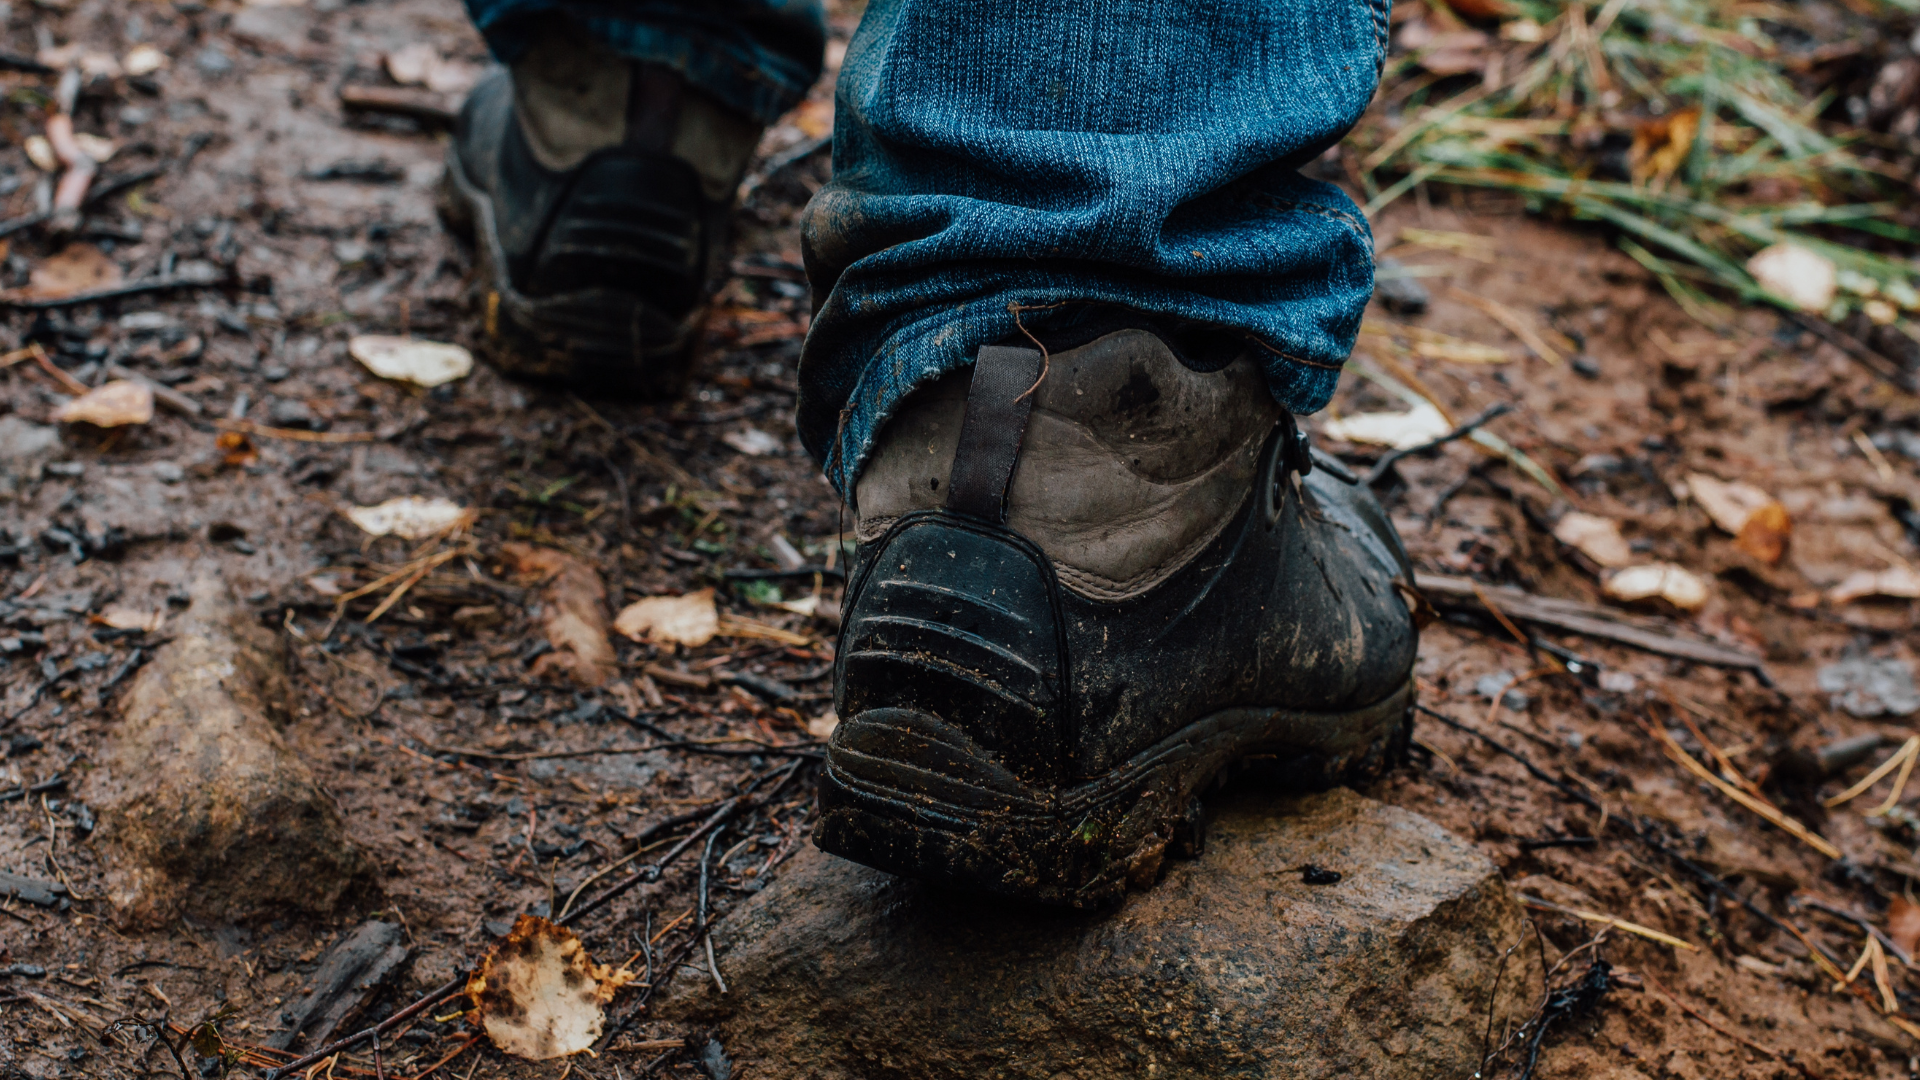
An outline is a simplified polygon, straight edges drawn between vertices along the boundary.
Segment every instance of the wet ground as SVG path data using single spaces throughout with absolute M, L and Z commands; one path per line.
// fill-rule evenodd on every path
M 375 379 L 346 355 L 350 335 L 383 331 L 481 345 L 470 257 L 438 224 L 433 202 L 445 137 L 431 120 L 342 110 L 342 87 L 392 87 L 382 56 L 424 41 L 442 58 L 481 64 L 485 50 L 450 0 L 343 6 L 119 5 L 86 0 L 70 8 L 13 6 L 3 46 L 20 55 L 70 43 L 115 58 L 151 43 L 169 62 L 154 73 L 93 78 L 80 87 L 76 126 L 120 144 L 101 181 L 163 171 L 94 205 L 75 236 L 14 232 L 1 273 L 11 289 L 69 244 L 92 244 L 128 279 L 192 270 L 217 283 L 5 318 L 0 346 L 39 344 L 66 376 L 93 386 L 124 368 L 169 387 L 179 402 L 142 426 L 104 433 L 73 427 L 29 455 L 67 392 L 36 359 L 0 372 L 0 498 L 1 788 L 67 781 L 0 805 L 0 869 L 66 885 L 67 904 L 1 910 L 0 1070 L 35 1077 L 118 1076 L 176 1064 L 121 1020 L 189 1027 L 216 1014 L 230 1046 L 264 1044 L 332 941 L 373 916 L 403 924 L 412 964 L 365 1012 L 374 1019 L 467 970 L 519 912 L 562 910 L 574 889 L 659 837 L 649 825 L 695 814 L 797 760 L 801 772 L 729 831 L 713 865 L 716 905 L 763 886 L 808 829 L 807 753 L 828 710 L 831 623 L 771 605 L 836 592 L 834 578 L 725 580 L 722 571 L 778 567 L 782 541 L 809 563 L 838 566 L 847 519 L 798 446 L 789 414 L 807 305 L 793 221 L 828 166 L 814 155 L 770 178 L 740 212 L 741 247 L 687 400 L 627 406 L 505 380 L 488 369 L 429 392 Z M 1825 858 L 1681 770 L 1640 725 L 1674 699 L 1744 774 L 1760 778 L 1785 750 L 1905 726 L 1836 709 L 1815 672 L 1847 656 L 1914 661 L 1913 601 L 1819 602 L 1819 589 L 1920 557 L 1909 515 L 1919 503 L 1920 402 L 1774 313 L 1744 311 L 1720 332 L 1701 326 L 1599 233 L 1527 216 L 1519 205 L 1438 191 L 1400 202 L 1375 223 L 1383 251 L 1416 268 L 1435 299 L 1425 316 L 1371 313 L 1512 353 L 1506 364 L 1461 364 L 1363 339 L 1360 353 L 1418 383 L 1461 419 L 1502 401 L 1518 407 L 1490 427 L 1560 478 L 1559 495 L 1464 443 L 1403 463 L 1386 493 L 1419 568 L 1599 603 L 1598 575 L 1547 532 L 1568 505 L 1619 521 L 1636 554 L 1710 575 L 1711 599 L 1697 614 L 1662 610 L 1698 635 L 1759 652 L 1769 681 L 1570 634 L 1545 638 L 1608 675 L 1595 686 L 1550 673 L 1496 621 L 1458 616 L 1427 628 L 1419 670 L 1425 701 L 1593 795 L 1603 813 L 1572 803 L 1472 736 L 1423 720 L 1415 760 L 1368 790 L 1484 846 L 1519 893 L 1645 925 L 1701 946 L 1689 952 L 1614 929 L 1599 948 L 1631 978 L 1547 1039 L 1539 1076 L 1905 1076 L 1920 1046 L 1820 973 L 1805 944 L 1691 880 L 1601 819 L 1625 813 L 1849 965 L 1864 947 L 1861 928 L 1821 904 L 1880 922 L 1919 871 L 1909 816 L 1863 817 L 1885 790 L 1832 812 L 1819 803 L 1865 771 L 1766 791 L 1850 856 Z M 105 901 L 84 798 L 129 673 L 169 636 L 90 620 L 109 609 L 164 614 L 209 569 L 287 642 L 295 683 L 287 739 L 335 798 L 376 870 L 335 914 L 123 927 Z M 591 694 L 535 677 L 546 639 L 502 546 L 511 540 L 562 549 L 598 569 L 614 602 L 716 585 L 724 610 L 768 628 L 678 653 L 617 639 L 621 677 Z M 600 959 L 681 948 L 698 876 L 693 856 L 580 927 Z M 1793 515 L 1790 552 L 1775 565 L 1743 552 L 1674 487 L 1695 471 L 1763 487 Z M 463 1078 L 562 1073 L 476 1046 L 448 1005 L 391 1041 L 378 1071 L 416 1079 L 443 1060 Z M 21 145 L 43 127 L 55 78 L 0 73 L 4 218 L 32 213 L 41 176 Z M 444 496 L 480 511 L 468 540 L 434 546 L 365 537 L 339 510 L 405 495 Z M 668 1030 L 641 1017 L 606 1053 L 570 1066 L 586 1076 L 700 1075 L 705 1033 Z M 1518 310 L 1571 346 L 1557 365 L 1544 361 L 1460 292 Z M 645 716 L 675 738 L 731 738 L 735 753 L 553 754 L 634 746 L 659 737 L 622 717 Z M 827 130 L 827 83 L 763 145 L 763 159 Z M 1554 954 L 1590 942 L 1595 923 L 1541 909 L 1541 947 Z M 1403 407 L 1357 375 L 1343 385 L 1338 414 Z M 338 598 L 443 555 L 373 620 L 391 588 Z M 1531 674 L 1496 716 L 1480 683 Z M 375 1075 L 370 1054 L 339 1059 L 333 1073 Z M 1909 976 L 1896 961 L 1887 978 L 1903 1003 Z M 1378 451 L 1327 441 L 1360 461 Z

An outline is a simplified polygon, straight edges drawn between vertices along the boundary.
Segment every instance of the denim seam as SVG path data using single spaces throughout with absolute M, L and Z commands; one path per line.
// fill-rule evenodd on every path
M 1277 347 L 1257 335 L 1249 334 L 1250 339 L 1260 346 L 1273 354 L 1289 361 L 1324 370 L 1342 370 L 1346 359 L 1332 362 L 1320 361 L 1292 354 Z

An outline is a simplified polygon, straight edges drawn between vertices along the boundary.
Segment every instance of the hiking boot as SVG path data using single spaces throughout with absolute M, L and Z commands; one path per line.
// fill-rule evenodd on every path
M 685 383 L 713 287 L 726 265 L 728 227 L 736 189 L 760 134 L 761 126 L 687 85 L 678 73 L 662 65 L 628 62 L 563 22 L 544 31 L 510 70 L 495 70 L 478 85 L 462 108 L 449 152 L 440 208 L 451 226 L 471 236 L 481 261 L 485 290 L 485 335 L 497 366 L 512 374 L 566 380 L 598 391 L 652 397 L 676 396 Z
M 1197 853 L 1202 837 L 1198 795 L 1237 761 L 1258 757 L 1275 787 L 1306 791 L 1370 777 L 1405 753 L 1417 638 L 1409 561 L 1382 507 L 1335 459 L 1313 455 L 1291 416 L 1272 401 L 1256 357 L 1192 364 L 1155 331 L 1125 328 L 1047 357 L 1033 348 L 982 347 L 975 365 L 914 394 L 889 423 L 856 486 L 858 556 L 846 595 L 835 672 L 837 726 L 829 741 L 815 841 L 821 849 L 880 869 L 1048 903 L 1087 907 L 1156 880 L 1166 854 Z

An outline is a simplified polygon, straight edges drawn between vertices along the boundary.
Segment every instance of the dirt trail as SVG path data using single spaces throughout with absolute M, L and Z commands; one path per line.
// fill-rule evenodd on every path
M 342 111 L 341 86 L 389 86 L 381 55 L 423 41 L 451 60 L 482 64 L 485 51 L 452 0 L 278 7 L 81 1 L 69 10 L 11 8 L 5 48 L 31 55 L 37 28 L 112 58 L 152 43 L 169 65 L 83 85 L 76 126 L 119 142 L 105 179 L 153 166 L 165 172 L 94 207 L 75 242 L 95 245 L 126 279 L 208 264 L 219 283 L 52 311 L 10 311 L 0 346 L 39 344 L 66 375 L 93 386 L 117 366 L 171 388 L 198 416 L 163 407 L 150 424 L 109 434 L 52 424 L 65 391 L 36 359 L 13 362 L 0 386 L 0 791 L 62 777 L 67 785 L 0 803 L 0 870 L 64 885 L 64 902 L 0 907 L 0 1075 L 116 1077 L 176 1065 L 121 1020 L 188 1027 L 213 1016 L 230 1047 L 267 1045 L 333 943 L 374 917 L 402 925 L 411 960 L 358 1014 L 375 1020 L 464 972 L 522 911 L 552 912 L 639 864 L 625 860 L 760 778 L 766 798 L 713 851 L 716 905 L 761 887 L 807 830 L 809 749 L 828 709 L 832 624 L 770 604 L 837 595 L 834 576 L 724 580 L 722 570 L 776 567 L 789 540 L 805 564 L 840 566 L 841 510 L 798 446 L 789 414 L 807 303 L 793 222 L 828 167 L 818 154 L 769 179 L 740 213 L 742 244 L 686 401 L 622 406 L 504 380 L 487 368 L 429 392 L 375 379 L 346 355 L 351 333 L 410 333 L 482 347 L 469 258 L 439 227 L 432 204 L 445 137 L 428 122 Z M 1887 787 L 1834 812 L 1820 805 L 1866 767 L 1817 785 L 1768 786 L 1768 796 L 1853 857 L 1828 860 L 1681 769 L 1640 726 L 1648 690 L 1669 695 L 1749 775 L 1791 748 L 1906 727 L 1837 710 L 1815 673 L 1847 655 L 1914 661 L 1913 602 L 1808 603 L 1847 575 L 1920 559 L 1914 528 L 1920 404 L 1770 313 L 1746 312 L 1725 336 L 1701 328 L 1601 235 L 1528 217 L 1514 204 L 1398 203 L 1376 225 L 1383 251 L 1419 268 L 1435 301 L 1422 318 L 1370 313 L 1515 354 L 1502 365 L 1430 359 L 1363 337 L 1361 355 L 1411 375 L 1460 419 L 1501 401 L 1518 407 L 1489 426 L 1565 482 L 1561 497 L 1465 443 L 1404 462 L 1387 493 L 1419 569 L 1601 603 L 1599 576 L 1548 533 L 1567 506 L 1620 521 L 1633 553 L 1711 575 L 1711 600 L 1683 621 L 1693 633 L 1760 652 L 1773 683 L 1567 634 L 1546 640 L 1605 669 L 1598 689 L 1550 674 L 1493 619 L 1456 617 L 1427 628 L 1419 670 L 1426 704 L 1514 748 L 1607 808 L 1595 815 L 1458 730 L 1422 721 L 1419 754 L 1368 794 L 1426 815 L 1490 853 L 1516 892 L 1648 926 L 1701 947 L 1687 952 L 1614 929 L 1600 948 L 1628 977 L 1594 1011 L 1553 1028 L 1540 1076 L 1901 1076 L 1920 1046 L 1821 974 L 1804 946 L 1602 823 L 1623 813 L 1851 965 L 1863 931 L 1816 904 L 1883 918 L 1919 867 L 1911 816 L 1863 817 Z M 109 609 L 174 613 L 196 568 L 208 565 L 290 649 L 294 692 L 282 735 L 334 799 L 374 871 L 329 919 L 270 915 L 237 926 L 182 920 L 157 929 L 116 926 L 82 800 L 130 673 L 170 636 L 88 620 Z M 691 650 L 616 641 L 618 678 L 597 691 L 536 678 L 550 598 L 505 557 L 510 540 L 563 550 L 600 572 L 612 603 L 715 586 L 730 632 Z M 680 948 L 697 887 L 699 850 L 580 925 L 598 960 Z M 1674 487 L 1695 471 L 1758 485 L 1783 502 L 1795 524 L 1787 557 L 1775 566 L 1744 552 Z M 20 146 L 43 127 L 50 77 L 8 72 L 0 122 L 0 218 L 30 213 L 40 176 Z M 479 512 L 470 534 L 453 541 L 371 540 L 339 511 L 408 495 L 445 497 Z M 582 1075 L 698 1075 L 706 1036 L 641 1020 Z M 416 1078 L 470 1041 L 445 1005 L 388 1042 L 378 1072 Z M 1574 342 L 1581 360 L 1550 365 L 1462 293 L 1504 306 Z M 69 242 L 32 229 L 13 234 L 0 276 L 11 289 Z M 466 1079 L 556 1073 L 476 1046 L 446 1066 Z M 795 146 L 830 123 L 829 81 L 762 148 Z M 1593 938 L 1592 921 L 1541 909 L 1538 945 L 1556 956 Z M 1375 384 L 1350 376 L 1334 413 L 1404 409 Z M 1477 683 L 1522 675 L 1498 717 Z M 1486 240 L 1417 246 L 1398 239 L 1407 227 Z M 374 1076 L 365 1046 L 327 1074 Z M 728 745 L 558 755 L 727 737 Z M 221 419 L 274 429 L 219 444 Z M 1910 978 L 1897 962 L 1888 977 L 1904 1003 Z M 397 581 L 416 582 L 373 621 Z M 842 43 L 855 17 L 835 9 Z

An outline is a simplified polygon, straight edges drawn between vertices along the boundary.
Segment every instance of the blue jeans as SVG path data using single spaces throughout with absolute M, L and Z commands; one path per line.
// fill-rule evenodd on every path
M 803 220 L 803 248 L 819 308 L 800 361 L 799 434 L 837 488 L 848 494 L 882 424 L 911 390 L 969 362 L 979 345 L 1033 335 L 1062 342 L 1123 312 L 1258 352 L 1275 399 L 1297 414 L 1318 411 L 1330 397 L 1373 287 L 1372 233 L 1345 193 L 1296 171 L 1346 134 L 1371 99 L 1386 52 L 1390 0 L 879 0 L 872 0 L 848 51 L 837 89 L 833 180 L 816 195 Z M 661 37 L 644 20 L 679 9 L 681 34 L 699 11 L 759 11 L 758 27 L 798 21 L 798 0 L 654 0 L 629 6 L 560 0 L 468 0 L 491 41 L 507 13 L 536 9 L 575 12 L 630 56 L 680 63 L 680 52 L 650 53 L 644 43 Z M 728 55 L 795 55 L 795 38 L 727 43 Z M 804 87 L 767 72 L 797 100 Z M 726 99 L 730 82 L 702 83 Z

